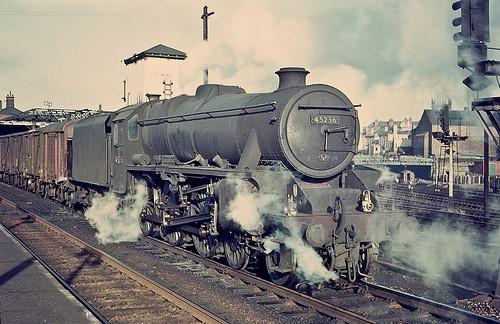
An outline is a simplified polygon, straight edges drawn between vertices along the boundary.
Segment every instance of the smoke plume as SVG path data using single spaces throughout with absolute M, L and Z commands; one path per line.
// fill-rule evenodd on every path
M 96 237 L 101 244 L 124 242 L 125 241 L 135 241 L 142 234 L 139 225 L 138 218 L 141 211 L 146 205 L 148 201 L 147 187 L 141 183 L 136 186 L 135 193 L 130 194 L 125 197 L 124 201 L 132 203 L 129 205 L 120 206 L 120 198 L 112 193 L 108 193 L 102 197 L 94 198 L 92 202 L 92 206 L 85 212 L 85 216 L 89 222 L 97 231 Z
M 300 230 L 296 224 L 288 221 L 286 216 L 282 218 L 277 215 L 285 215 L 286 207 L 281 204 L 277 196 L 272 194 L 266 194 L 252 193 L 249 189 L 249 185 L 242 180 L 235 178 L 230 178 L 229 183 L 233 185 L 236 191 L 236 195 L 230 202 L 227 216 L 237 224 L 244 230 L 249 232 L 262 231 L 265 225 L 272 220 L 277 228 L 282 228 L 273 234 L 274 239 L 268 238 L 264 240 L 264 248 L 266 253 L 270 253 L 274 250 L 279 250 L 279 245 L 276 241 L 283 242 L 294 254 L 297 260 L 296 273 L 306 281 L 314 283 L 337 279 L 338 275 L 334 272 L 330 271 L 324 266 L 322 258 L 318 254 L 311 246 L 304 241 Z M 269 180 L 275 184 L 274 188 L 284 184 L 289 175 L 278 175 Z M 267 217 L 274 214 L 275 218 Z

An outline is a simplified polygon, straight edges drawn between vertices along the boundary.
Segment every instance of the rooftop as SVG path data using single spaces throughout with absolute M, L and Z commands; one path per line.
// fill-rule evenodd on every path
M 8 115 L 13 116 L 17 115 L 21 113 L 21 111 L 15 108 L 8 107 L 10 108 L 1 109 L 0 111 L 0 115 Z
M 474 125 L 478 124 L 477 118 L 473 112 L 469 110 L 449 110 L 449 115 L 450 125 Z M 441 116 L 440 111 L 429 109 L 424 110 L 424 112 L 427 116 L 433 125 L 439 125 Z
M 124 60 L 125 65 L 128 65 L 134 63 L 147 57 L 154 57 L 159 58 L 172 59 L 183 60 L 187 58 L 186 53 L 170 47 L 166 46 L 162 44 L 160 44 L 153 47 L 138 54 L 135 54 L 129 58 Z
M 76 110 L 72 109 L 56 109 L 38 108 L 34 108 L 23 112 L 20 112 L 15 115 L 1 120 L 0 124 L 9 124 L 7 123 L 18 124 L 23 122 L 32 123 L 49 123 L 68 120 L 74 120 L 78 119 L 85 118 L 94 114 L 100 113 L 100 111 L 85 109 Z

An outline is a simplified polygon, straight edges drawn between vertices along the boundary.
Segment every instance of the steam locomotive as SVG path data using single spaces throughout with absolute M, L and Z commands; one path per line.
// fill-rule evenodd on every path
M 283 238 L 292 230 L 298 233 L 296 240 L 301 240 L 321 257 L 323 266 L 345 276 L 352 281 L 368 273 L 373 253 L 373 241 L 390 240 L 391 232 L 387 215 L 377 211 L 377 202 L 369 187 L 352 167 L 351 162 L 357 150 L 360 130 L 356 107 L 342 92 L 332 86 L 320 84 L 306 85 L 305 79 L 309 72 L 302 68 L 283 68 L 278 71 L 279 85 L 275 92 L 247 94 L 241 87 L 209 84 L 199 86 L 194 96 L 182 95 L 169 100 L 154 100 L 141 104 L 128 106 L 112 113 L 104 113 L 74 122 L 56 124 L 40 130 L 0 137 L 0 173 L 3 180 L 70 205 L 91 206 L 92 198 L 111 192 L 124 197 L 135 189 L 139 182 L 148 184 L 149 202 L 138 217 L 143 235 L 152 235 L 156 229 L 162 238 L 172 245 L 180 245 L 190 240 L 199 254 L 208 258 L 223 253 L 229 265 L 239 269 L 245 268 L 252 257 L 263 257 L 271 280 L 278 284 L 289 286 L 301 279 L 301 273 L 297 271 L 297 255 Z M 249 229 L 240 222 L 232 206 L 242 187 L 245 194 L 254 197 L 272 196 L 274 208 L 259 210 L 260 226 Z

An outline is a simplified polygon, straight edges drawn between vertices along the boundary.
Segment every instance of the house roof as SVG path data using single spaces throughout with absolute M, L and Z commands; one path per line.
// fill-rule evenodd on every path
M 138 54 L 135 54 L 129 58 L 124 60 L 125 65 L 130 65 L 128 64 L 134 63 L 147 57 L 152 57 L 170 59 L 174 59 L 183 60 L 187 58 L 186 53 L 170 47 L 166 46 L 162 44 L 159 44 L 155 46 Z
M 453 126 L 467 125 L 472 126 L 480 126 L 478 118 L 474 112 L 469 110 L 450 110 L 449 113 L 450 125 Z M 441 116 L 439 110 L 426 109 L 423 113 L 421 118 L 416 128 L 419 128 L 422 123 L 427 120 L 433 125 L 440 125 L 440 120 Z
M 467 124 L 472 125 L 476 124 L 478 122 L 477 117 L 474 112 L 467 110 L 450 110 L 449 113 L 450 125 L 463 125 Z M 424 113 L 433 125 L 439 125 L 441 116 L 440 111 L 432 110 L 428 109 L 423 111 Z
M 8 115 L 13 116 L 17 115 L 21 113 L 21 111 L 15 108 L 12 108 L 8 107 L 10 108 L 1 109 L 0 111 L 0 115 Z

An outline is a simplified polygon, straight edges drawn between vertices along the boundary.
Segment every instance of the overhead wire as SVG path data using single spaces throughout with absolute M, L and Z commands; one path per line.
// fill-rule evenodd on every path
M 77 16 L 81 17 L 104 16 L 116 16 L 139 15 L 151 15 L 150 11 L 143 10 L 139 11 L 61 11 L 39 10 L 0 10 L 0 16 L 29 16 L 52 17 L 58 17 L 56 16 L 67 17 L 65 16 L 72 17 Z M 173 10 L 179 12 L 182 10 Z M 157 13 L 162 13 L 158 11 L 154 11 Z M 173 12 L 170 9 L 169 12 Z

